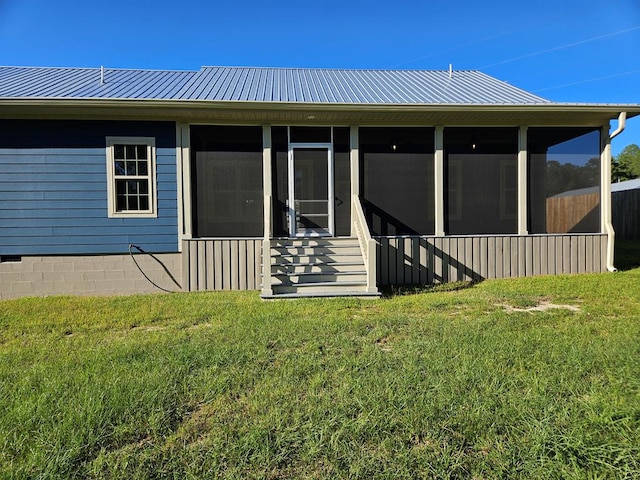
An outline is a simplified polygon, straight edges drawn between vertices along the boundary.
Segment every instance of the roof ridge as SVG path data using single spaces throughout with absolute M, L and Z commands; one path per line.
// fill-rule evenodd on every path
M 30 69 L 35 70 L 74 70 L 78 71 L 83 70 L 99 71 L 102 67 L 106 70 L 119 71 L 153 72 L 191 73 L 196 74 L 199 70 L 166 69 L 133 68 L 125 67 L 108 67 L 104 66 L 94 67 L 80 67 L 58 66 L 30 66 L 8 65 L 2 65 L 0 68 Z
M 449 73 L 449 69 L 405 69 L 383 68 L 355 68 L 333 67 L 285 67 L 263 66 L 234 66 L 212 65 L 205 65 L 200 68 L 202 69 L 219 69 L 223 68 L 230 69 L 244 69 L 267 70 L 298 70 L 321 71 L 335 71 L 380 72 L 432 72 Z M 473 72 L 484 73 L 476 69 L 453 69 L 452 73 L 461 72 Z

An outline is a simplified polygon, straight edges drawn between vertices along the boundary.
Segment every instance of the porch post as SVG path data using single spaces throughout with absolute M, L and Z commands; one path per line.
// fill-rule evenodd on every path
M 271 130 L 271 125 L 263 125 L 262 129 L 263 133 L 263 224 L 262 267 L 262 295 L 273 295 L 271 283 L 271 238 L 273 234 L 272 221 L 272 184 L 271 151 L 272 147 Z
M 520 126 L 518 136 L 518 216 L 518 235 L 528 235 L 527 198 L 528 194 L 527 189 L 528 185 L 527 184 L 528 175 L 527 168 L 527 152 L 528 148 L 527 141 L 527 126 Z
M 350 128 L 350 175 L 351 197 L 351 236 L 356 238 L 357 234 L 355 227 L 355 212 L 353 202 L 360 197 L 360 185 L 359 180 L 360 176 L 359 171 L 359 143 L 358 126 L 352 126 Z
M 177 126 L 178 154 L 177 158 L 178 164 L 177 178 L 178 196 L 178 213 L 180 233 L 180 243 L 184 239 L 188 239 L 192 238 L 192 217 L 191 208 L 192 204 L 191 187 L 191 179 L 190 168 L 191 164 L 190 155 L 190 149 L 189 124 L 179 123 Z
M 444 227 L 444 125 L 436 125 L 435 131 L 434 174 L 434 189 L 435 201 L 434 205 L 435 209 L 435 236 L 445 236 Z

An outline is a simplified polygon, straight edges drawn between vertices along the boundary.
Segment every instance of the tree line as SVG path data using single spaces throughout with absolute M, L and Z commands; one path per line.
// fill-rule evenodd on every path
M 630 144 L 625 147 L 618 155 L 613 158 L 612 171 L 612 182 L 618 182 L 632 179 L 640 177 L 640 147 L 635 144 Z

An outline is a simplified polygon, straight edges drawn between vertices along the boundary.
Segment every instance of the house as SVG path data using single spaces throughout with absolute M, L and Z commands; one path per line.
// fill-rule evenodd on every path
M 263 297 L 344 295 L 377 296 L 380 286 L 613 270 L 613 230 L 611 225 L 610 140 L 624 128 L 625 119 L 640 114 L 640 105 L 557 104 L 476 71 L 419 71 L 204 67 L 198 71 L 1 67 L 0 72 L 0 299 L 24 295 L 126 293 L 156 291 L 156 286 L 171 291 L 234 289 L 260 290 Z M 568 227 L 550 221 L 546 200 L 565 191 L 593 187 L 596 191 L 590 221 Z M 610 134 L 610 121 L 617 119 L 616 131 Z

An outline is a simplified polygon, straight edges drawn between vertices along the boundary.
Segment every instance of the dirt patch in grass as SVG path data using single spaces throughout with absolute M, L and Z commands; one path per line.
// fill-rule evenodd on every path
M 579 312 L 580 308 L 573 305 L 569 305 L 555 304 L 547 300 L 542 300 L 534 306 L 519 308 L 504 304 L 500 305 L 507 313 L 522 312 L 532 313 L 537 312 L 544 312 L 549 310 L 558 309 L 564 309 L 575 312 Z

